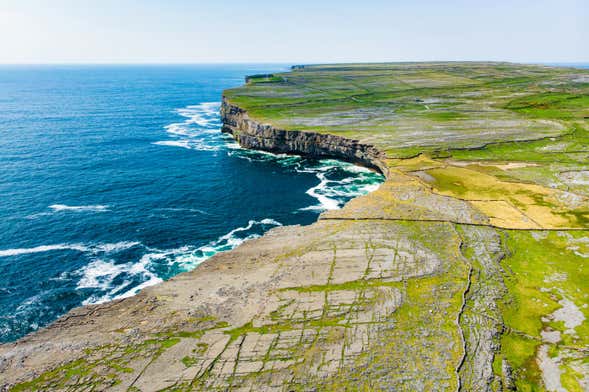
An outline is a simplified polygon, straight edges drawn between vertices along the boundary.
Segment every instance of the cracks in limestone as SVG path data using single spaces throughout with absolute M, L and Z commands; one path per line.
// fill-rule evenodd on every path
M 233 388 L 233 384 L 235 377 L 242 349 L 243 344 L 246 338 L 247 334 L 243 334 L 241 338 L 241 340 L 238 346 L 238 350 L 235 359 L 234 364 L 231 375 L 229 379 L 229 389 Z
M 464 363 L 465 363 L 468 351 L 467 350 L 467 345 L 464 331 L 461 325 L 461 320 L 467 304 L 467 297 L 471 288 L 472 283 L 473 267 L 471 263 L 468 263 L 469 269 L 467 277 L 467 282 L 465 288 L 462 293 L 462 302 L 458 313 L 455 320 L 460 336 L 463 353 L 455 369 L 455 373 L 457 381 L 457 391 L 462 391 L 462 384 L 460 375 L 460 371 Z M 460 250 L 464 244 L 462 237 L 461 238 L 459 248 Z
M 445 197 L 462 201 L 470 205 L 482 213 L 479 209 L 472 205 L 472 202 L 500 202 L 505 203 L 520 213 L 524 217 L 539 227 L 537 228 L 542 228 L 542 225 L 530 217 L 523 211 L 515 205 L 512 201 L 503 199 L 468 199 L 459 197 L 455 195 L 450 196 L 440 192 L 431 185 L 427 183 L 417 176 L 411 173 L 416 173 L 420 171 L 426 171 L 430 169 L 422 169 L 420 170 L 416 170 L 405 172 L 403 174 L 409 174 L 409 176 L 417 181 L 422 185 L 429 190 L 430 193 L 438 196 Z M 498 219 L 498 217 L 489 215 L 485 213 L 482 214 L 489 218 L 493 218 Z M 443 165 L 439 167 L 445 169 L 453 166 L 451 165 Z M 505 181 L 514 184 L 521 184 L 523 183 L 512 181 Z
M 222 355 L 233 341 L 230 337 L 227 342 L 223 348 L 219 353 L 203 371 L 197 374 L 193 379 L 190 384 L 191 387 L 194 387 L 197 382 L 210 373 Z
M 325 286 L 328 287 L 331 285 L 333 278 L 337 257 L 337 247 L 335 243 L 332 243 L 333 256 L 330 263 L 329 272 L 327 277 Z M 324 327 L 320 324 L 316 328 L 312 328 L 315 332 L 314 336 L 307 349 L 307 352 L 312 352 L 316 350 L 320 341 L 321 333 Z M 324 297 L 324 301 L 320 318 L 321 321 L 328 317 L 329 307 L 329 290 L 325 290 Z M 303 318 L 301 334 L 299 338 L 299 343 L 303 341 L 305 332 L 305 326 L 307 323 L 307 315 L 305 311 L 303 311 Z M 302 360 L 297 366 L 303 366 L 310 360 L 313 358 L 309 358 L 304 354 Z M 294 374 L 289 383 L 293 383 L 296 377 L 295 378 Z
M 560 134 L 556 135 L 542 136 L 544 137 L 525 139 L 520 139 L 504 141 L 496 141 L 485 143 L 479 146 L 467 147 L 453 147 L 446 150 L 447 152 L 456 151 L 474 151 L 483 150 L 490 146 L 507 144 L 518 143 L 528 143 L 540 141 L 556 139 L 557 140 L 563 138 L 567 136 L 572 136 L 575 132 L 574 130 L 569 132 L 564 132 Z M 443 150 L 438 150 L 433 153 L 441 153 Z
M 326 281 L 326 286 L 330 285 L 333 279 L 333 275 L 335 268 L 337 256 L 337 247 L 335 243 L 332 244 L 333 250 L 333 255 L 328 276 L 327 283 Z
M 334 242 L 333 245 L 333 255 L 326 283 L 326 287 L 330 286 L 332 281 L 336 262 L 337 248 Z M 328 297 L 329 291 L 325 289 L 324 298 L 324 305 L 322 310 L 321 319 L 323 319 L 327 316 L 329 309 L 329 301 Z
M 275 348 L 280 340 L 281 334 L 279 331 L 274 338 L 272 340 L 268 346 L 268 348 L 266 351 L 262 360 L 262 365 L 259 371 L 260 372 L 264 371 L 267 364 L 271 357 L 272 352 Z M 302 329 L 304 332 L 304 327 Z M 301 339 L 302 341 L 302 336 Z
M 97 312 L 104 310 L 107 310 L 117 305 L 122 303 L 123 301 L 131 299 L 131 297 L 127 297 L 129 298 L 124 298 L 107 302 L 103 304 L 98 305 L 94 305 L 89 311 L 85 313 L 73 314 L 67 314 L 57 320 L 53 323 L 47 326 L 46 329 L 63 328 L 61 324 L 66 323 L 75 319 L 81 318 L 85 318 L 93 315 Z
M 500 264 L 506 254 L 502 235 L 495 230 L 470 228 L 466 225 L 462 225 L 455 228 L 462 241 L 461 252 L 465 260 L 469 261 L 472 269 L 469 273 L 469 289 L 465 292 L 466 304 L 462 311 L 460 320 L 466 343 L 467 353 L 457 369 L 461 378 L 461 390 L 494 390 L 502 381 L 495 371 L 493 365 L 496 356 L 500 351 L 501 340 L 500 336 L 505 333 L 505 327 L 500 311 L 497 307 L 507 293 L 503 278 L 504 274 L 504 267 Z
M 574 169 L 559 171 L 558 174 L 575 173 L 581 172 L 585 172 L 588 170 L 585 168 L 581 169 Z M 589 151 L 587 151 L 588 152 L 589 154 Z
M 528 334 L 522 331 L 506 326 L 505 329 L 505 333 L 509 334 L 510 333 L 520 336 L 524 338 L 538 342 L 540 344 L 547 342 L 541 338 L 534 336 Z M 586 354 L 589 354 L 589 348 L 586 348 L 564 344 L 560 341 L 557 346 L 560 348 L 575 351 Z
M 138 374 L 131 383 L 128 388 L 129 388 L 133 387 L 136 382 L 140 379 L 145 372 L 148 367 L 158 358 L 159 358 L 159 355 L 154 355 L 151 359 L 145 366 Z
M 460 274 L 462 282 L 465 286 L 462 292 L 462 302 L 456 317 L 455 322 L 458 328 L 463 352 L 454 370 L 457 378 L 457 390 L 463 390 L 469 387 L 467 380 L 461 378 L 461 373 L 473 373 L 470 369 L 469 356 L 485 348 L 484 337 L 474 336 L 469 336 L 469 328 L 476 328 L 479 321 L 483 319 L 493 320 L 495 324 L 502 324 L 502 321 L 483 313 L 473 315 L 482 319 L 470 320 L 478 305 L 471 305 L 471 300 L 486 296 L 485 283 L 481 280 L 490 273 L 474 259 L 469 260 L 466 258 L 465 262 L 468 266 L 468 278 L 465 283 L 463 279 L 466 275 L 466 265 Z M 488 223 L 458 222 L 458 220 L 442 219 L 414 219 L 392 218 L 318 218 L 322 220 L 376 221 L 422 222 L 445 223 L 459 225 L 497 229 L 522 230 L 534 232 L 549 231 L 566 231 L 587 230 L 583 228 L 543 228 L 514 205 L 508 200 L 479 200 L 483 201 L 494 201 L 506 203 L 518 211 L 531 222 L 535 223 L 539 228 L 511 228 Z M 370 264 L 374 254 L 374 249 L 370 250 L 370 245 L 365 242 L 365 256 L 368 261 L 362 279 L 367 278 L 370 273 Z M 336 248 L 334 243 L 333 257 L 329 270 L 326 286 L 333 285 L 336 256 Z M 534 139 L 487 143 L 480 147 L 466 149 L 470 150 L 477 149 L 483 149 L 492 144 L 531 142 L 546 139 L 552 136 Z M 343 335 L 344 343 L 341 350 L 340 367 L 343 367 L 346 346 L 345 342 L 349 332 L 345 327 Z M 326 289 L 321 319 L 328 317 L 329 307 L 328 298 Z M 316 331 L 310 350 L 316 347 L 321 330 L 321 326 Z M 456 199 L 469 202 L 478 200 L 466 200 L 455 197 L 432 192 L 450 199 Z M 404 276 L 402 280 L 405 287 L 402 296 L 406 293 L 407 280 Z M 455 309 L 458 305 L 460 291 L 455 296 Z M 356 298 L 363 298 L 366 292 L 362 291 Z M 358 305 L 354 304 L 351 309 L 358 311 Z M 493 254 L 482 244 L 487 254 Z M 348 326 L 352 311 L 347 316 Z M 330 144 L 325 147 L 330 150 L 334 144 Z M 448 150 L 463 150 L 466 148 L 457 148 Z M 492 262 L 498 262 L 494 256 Z M 303 331 L 306 324 L 303 322 Z M 372 155 L 369 159 L 375 159 Z M 395 249 L 395 259 L 397 254 Z M 457 358 L 460 353 L 456 353 Z
M 376 251 L 371 239 L 370 237 L 365 243 L 365 253 L 367 260 L 366 267 L 362 277 L 362 279 L 366 279 L 370 273 L 371 263 L 374 257 Z
M 462 222 L 444 219 L 415 219 L 403 218 L 363 217 L 352 218 L 346 217 L 320 217 L 319 220 L 324 221 L 376 221 L 411 222 L 447 223 L 458 225 L 462 225 L 480 227 L 487 227 L 495 229 L 500 229 L 522 231 L 548 232 L 555 231 L 587 231 L 587 228 L 564 227 L 562 228 L 518 228 L 506 227 L 483 223 Z

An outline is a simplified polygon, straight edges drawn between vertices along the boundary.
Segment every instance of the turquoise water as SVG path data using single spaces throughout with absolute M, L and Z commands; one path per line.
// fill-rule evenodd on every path
M 0 66 L 0 259 L 0 342 L 12 341 L 49 323 L 75 306 L 98 303 L 135 294 L 141 289 L 193 268 L 217 252 L 228 250 L 279 225 L 308 224 L 316 220 L 321 211 L 340 207 L 351 198 L 377 188 L 382 176 L 361 168 L 332 160 L 313 161 L 291 156 L 279 156 L 240 149 L 230 138 L 220 133 L 219 107 L 222 90 L 242 84 L 244 75 L 281 70 L 279 65 L 217 65 L 210 66 Z

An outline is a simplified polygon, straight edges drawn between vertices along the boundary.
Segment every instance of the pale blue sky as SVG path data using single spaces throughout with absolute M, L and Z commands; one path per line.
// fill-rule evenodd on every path
M 317 62 L 449 60 L 500 60 L 526 62 L 589 62 L 589 0 L 499 0 L 477 1 L 455 0 L 387 0 L 292 0 L 288 1 L 242 0 L 188 1 L 184 0 L 0 0 L 0 63 L 138 63 L 262 62 L 307 63 Z

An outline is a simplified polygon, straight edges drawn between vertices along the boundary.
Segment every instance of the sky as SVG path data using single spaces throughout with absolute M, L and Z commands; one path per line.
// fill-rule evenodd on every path
M 405 0 L 298 0 L 280 1 L 258 0 L 92 0 L 0 0 L 0 63 L 297 63 L 457 60 L 490 60 L 524 62 L 589 62 L 589 0 L 584 0 Z

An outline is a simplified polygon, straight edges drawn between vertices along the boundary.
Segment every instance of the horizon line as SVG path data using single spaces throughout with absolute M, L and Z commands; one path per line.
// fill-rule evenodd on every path
M 56 66 L 61 65 L 65 66 L 74 65 L 82 66 L 111 65 L 129 66 L 146 65 L 152 65 L 156 66 L 163 65 L 264 65 L 320 65 L 353 64 L 375 64 L 430 63 L 503 63 L 539 65 L 589 65 L 589 59 L 587 60 L 563 61 L 554 60 L 536 61 L 491 60 L 420 60 L 368 61 L 332 61 L 334 62 L 317 61 L 227 61 L 161 62 L 156 61 L 152 62 L 76 62 L 78 61 L 67 62 L 0 62 L 0 66 Z

